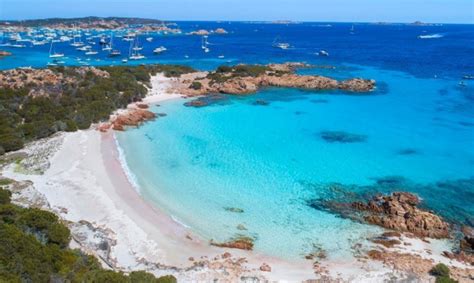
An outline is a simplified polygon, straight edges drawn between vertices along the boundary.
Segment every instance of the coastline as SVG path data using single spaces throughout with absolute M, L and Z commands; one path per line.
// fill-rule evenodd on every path
M 144 269 L 158 276 L 172 274 L 180 281 L 223 279 L 236 280 L 243 276 L 280 281 L 301 281 L 327 275 L 353 281 L 376 282 L 390 277 L 395 271 L 384 267 L 378 262 L 371 262 L 362 269 L 359 264 L 350 260 L 346 262 L 323 262 L 323 269 L 317 269 L 311 261 L 291 262 L 269 257 L 258 253 L 232 249 L 224 249 L 211 246 L 208 242 L 198 238 L 187 228 L 143 198 L 127 174 L 127 166 L 120 157 L 120 151 L 112 130 L 105 133 L 91 129 L 72 133 L 61 134 L 53 139 L 60 140 L 60 144 L 54 154 L 48 158 L 50 166 L 42 175 L 27 175 L 16 172 L 12 167 L 7 170 L 5 176 L 18 180 L 32 180 L 36 190 L 43 194 L 52 210 L 71 223 L 86 221 L 96 229 L 104 230 L 112 245 L 108 257 L 104 259 L 109 266 L 124 272 Z M 147 104 L 154 104 L 170 99 L 179 99 L 182 95 L 167 93 L 172 80 L 159 75 L 151 78 L 152 88 L 143 102 Z M 91 238 L 78 243 L 78 247 L 100 256 L 89 243 Z M 420 240 L 413 239 L 412 247 L 418 247 L 412 252 L 416 254 L 429 247 Z M 258 269 L 264 262 L 272 267 L 272 272 L 263 272 Z M 230 257 L 224 254 L 230 252 Z

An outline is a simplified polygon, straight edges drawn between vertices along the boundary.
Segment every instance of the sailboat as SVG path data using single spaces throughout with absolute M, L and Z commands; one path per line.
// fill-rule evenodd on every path
M 110 51 L 112 50 L 113 34 L 112 32 L 111 35 L 109 43 L 105 43 L 104 45 L 106 46 L 102 47 L 102 51 Z
M 90 47 L 89 49 L 86 53 L 85 51 L 85 55 L 97 55 L 98 53 L 98 51 L 92 50 Z
M 138 52 L 140 49 L 135 48 L 138 47 L 138 37 L 135 41 L 135 45 L 133 45 L 131 44 L 130 48 L 130 52 L 129 59 L 132 60 L 138 60 L 145 59 L 145 56 L 144 56 Z
M 51 44 L 49 54 L 49 58 L 60 58 L 64 57 L 64 54 L 62 53 L 53 52 L 53 41 L 51 41 Z
M 355 30 L 354 25 L 353 23 L 350 30 L 350 34 L 355 34 Z
M 135 45 L 133 46 L 133 50 L 135 51 L 139 51 L 143 49 L 143 47 L 139 46 L 139 41 L 138 34 L 135 39 Z
M 80 40 L 81 36 L 79 33 L 78 35 L 76 30 L 74 30 L 73 39 L 73 43 L 71 43 L 71 46 L 76 47 L 80 47 L 84 45 L 84 43 Z M 76 38 L 79 38 L 79 41 L 76 40 Z
M 202 43 L 201 47 L 205 53 L 211 52 L 210 51 L 210 50 L 207 45 L 209 44 L 207 38 L 208 40 L 208 36 L 203 36 L 202 39 Z

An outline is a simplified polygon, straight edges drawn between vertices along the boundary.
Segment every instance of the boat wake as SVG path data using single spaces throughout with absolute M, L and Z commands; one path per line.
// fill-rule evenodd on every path
M 421 39 L 435 39 L 445 37 L 441 34 L 429 34 L 427 35 L 419 35 L 418 38 Z

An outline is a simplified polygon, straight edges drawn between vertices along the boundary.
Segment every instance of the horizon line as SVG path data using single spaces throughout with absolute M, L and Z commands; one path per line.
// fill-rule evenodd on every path
M 428 22 L 420 20 L 408 21 L 404 22 L 392 21 L 385 21 L 381 20 L 377 21 L 337 21 L 330 20 L 326 21 L 312 20 L 294 20 L 286 19 L 264 20 L 226 20 L 222 19 L 218 20 L 187 20 L 165 19 L 153 18 L 145 17 L 123 16 L 98 16 L 90 15 L 88 16 L 60 17 L 31 18 L 21 19 L 0 19 L 0 21 L 4 22 L 13 21 L 11 22 L 30 21 L 38 20 L 61 19 L 78 19 L 95 17 L 96 18 L 121 18 L 128 19 L 132 18 L 139 19 L 152 20 L 156 20 L 166 22 L 255 22 L 272 23 L 276 22 L 311 23 L 374 23 L 401 24 L 412 24 L 418 22 L 424 24 L 441 24 L 445 25 L 449 24 L 453 24 L 474 25 L 474 22 Z

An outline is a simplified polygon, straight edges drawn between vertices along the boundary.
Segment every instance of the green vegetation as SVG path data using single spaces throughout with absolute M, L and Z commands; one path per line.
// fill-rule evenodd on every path
M 451 278 L 450 277 L 450 272 L 449 267 L 444 264 L 440 263 L 439 263 L 430 270 L 430 274 L 436 277 L 436 283 L 456 283 L 457 281 Z
M 202 87 L 202 83 L 201 83 L 197 81 L 193 81 L 190 86 L 190 88 L 196 90 L 200 90 Z
M 184 66 L 166 65 L 151 65 L 134 67 L 118 66 L 101 68 L 111 75 L 107 78 L 98 76 L 89 71 L 83 76 L 73 68 L 60 67 L 51 69 L 55 72 L 62 73 L 64 77 L 74 79 L 70 83 L 52 86 L 42 86 L 47 95 L 32 97 L 29 93 L 34 86 L 30 86 L 17 90 L 5 88 L 0 89 L 0 154 L 20 149 L 27 142 L 47 137 L 59 131 L 72 131 L 89 128 L 91 124 L 106 120 L 114 110 L 125 107 L 132 102 L 141 100 L 146 94 L 147 90 L 145 86 L 149 85 L 150 75 L 162 72 L 167 76 L 171 77 L 194 71 L 192 68 Z
M 217 68 L 215 72 L 212 72 L 208 74 L 207 78 L 211 80 L 211 84 L 217 83 L 221 83 L 233 78 L 242 77 L 257 77 L 267 73 L 270 75 L 281 75 L 282 72 L 273 70 L 269 67 L 264 65 L 242 65 L 230 66 L 222 65 Z
M 122 273 L 103 269 L 95 257 L 84 254 L 78 250 L 72 250 L 66 247 L 70 240 L 70 230 L 60 222 L 57 216 L 51 213 L 37 209 L 29 209 L 20 207 L 10 203 L 11 192 L 0 188 L 0 282 L 91 282 L 98 283 L 114 282 L 135 283 L 149 282 L 162 283 L 173 283 L 177 280 L 172 276 L 167 276 L 156 278 L 152 275 L 143 271 L 133 272 L 128 276 Z

